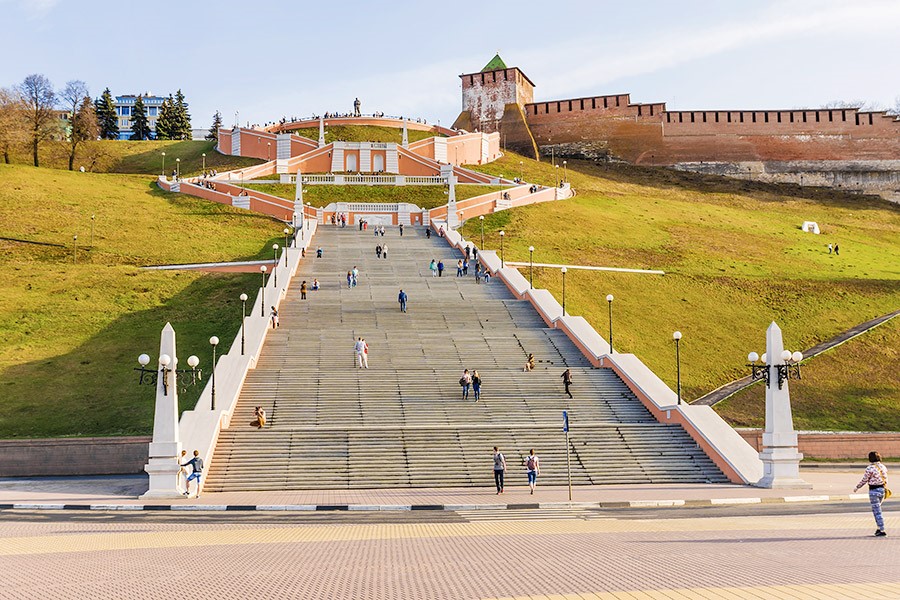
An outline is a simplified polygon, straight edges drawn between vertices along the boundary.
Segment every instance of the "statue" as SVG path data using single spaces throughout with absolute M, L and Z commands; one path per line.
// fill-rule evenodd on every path
M 353 103 L 354 109 L 354 116 L 358 117 L 361 116 L 361 112 L 360 108 L 361 104 L 359 99 L 357 98 L 356 98 Z

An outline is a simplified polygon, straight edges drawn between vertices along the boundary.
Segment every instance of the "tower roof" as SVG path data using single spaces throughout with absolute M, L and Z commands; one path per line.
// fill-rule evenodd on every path
M 500 56 L 497 53 L 485 66 L 480 72 L 485 72 L 502 69 L 506 69 L 507 66 Z

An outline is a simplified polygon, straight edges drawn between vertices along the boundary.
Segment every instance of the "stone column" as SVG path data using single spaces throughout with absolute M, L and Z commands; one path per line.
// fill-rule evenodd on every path
M 167 355 L 171 358 L 165 378 L 160 370 L 157 380 L 153 435 L 149 448 L 149 460 L 144 470 L 149 474 L 149 490 L 140 497 L 148 499 L 157 498 L 174 498 L 180 496 L 177 486 L 179 463 L 182 447 L 179 437 L 178 395 L 175 370 L 177 366 L 175 331 L 168 322 L 162 330 L 159 355 Z M 164 385 L 164 380 L 167 385 L 167 391 Z
M 781 329 L 773 321 L 767 331 L 766 358 L 768 373 L 768 384 L 766 388 L 766 422 L 762 442 L 763 449 L 759 456 L 763 463 L 764 471 L 763 477 L 754 485 L 765 488 L 808 488 L 813 487 L 801 479 L 799 473 L 799 463 L 803 456 L 798 450 L 797 434 L 793 427 L 788 382 L 786 378 L 780 390 L 778 384 L 779 366 L 785 362 L 781 357 L 784 348 Z
M 407 148 L 409 145 L 408 136 L 407 123 L 404 118 L 403 124 L 402 137 L 402 141 L 401 143 L 402 147 Z

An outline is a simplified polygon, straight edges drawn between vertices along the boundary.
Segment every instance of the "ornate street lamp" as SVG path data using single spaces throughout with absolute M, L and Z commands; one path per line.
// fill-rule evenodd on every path
M 174 370 L 169 368 L 172 363 L 172 358 L 168 355 L 164 354 L 159 357 L 159 370 L 146 368 L 150 361 L 150 356 L 146 354 L 141 354 L 138 358 L 140 367 L 133 369 L 141 374 L 137 385 L 156 385 L 159 375 L 162 374 L 163 388 L 164 395 L 168 395 L 168 387 L 169 383 L 168 374 Z M 179 385 L 178 374 L 191 373 L 190 381 L 182 381 L 180 387 L 185 388 L 190 385 L 195 385 L 198 381 L 202 380 L 202 371 L 196 368 L 199 364 L 199 360 L 198 356 L 190 355 L 187 360 L 190 370 L 180 369 L 175 370 L 175 384 Z
M 484 216 L 482 215 L 478 217 L 481 225 L 481 243 L 479 247 L 481 249 L 485 248 L 484 247 Z
M 770 365 L 775 367 L 777 375 L 777 385 L 779 390 L 781 390 L 785 381 L 791 379 L 801 379 L 800 363 L 803 359 L 803 354 L 798 351 L 792 352 L 788 350 L 784 350 L 781 354 L 780 358 L 783 363 Z M 751 379 L 754 380 L 764 379 L 767 388 L 770 384 L 770 373 L 769 369 L 768 358 L 765 353 L 760 357 L 755 351 L 748 354 L 748 365 L 751 369 Z
M 501 262 L 501 268 L 504 268 L 505 263 L 504 260 L 504 248 L 503 241 L 504 243 L 505 232 L 501 230 L 499 233 L 500 238 Z
M 274 278 L 274 284 L 276 288 L 278 284 L 277 281 L 277 269 L 279 261 L 278 258 L 278 252 L 277 252 L 279 248 L 278 244 L 273 244 L 272 249 L 273 247 L 273 270 L 272 270 Z
M 162 174 L 165 178 L 165 158 L 166 154 L 165 152 L 161 152 L 162 162 Z
M 205 172 L 205 164 L 206 154 L 204 153 L 202 153 L 202 171 Z

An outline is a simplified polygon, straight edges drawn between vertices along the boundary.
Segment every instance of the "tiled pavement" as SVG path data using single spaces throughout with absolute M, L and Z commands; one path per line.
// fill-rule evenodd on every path
M 198 515 L 184 514 L 183 523 L 145 520 L 21 520 L 0 517 L 0 599 L 49 598 L 245 598 L 460 599 L 497 598 L 536 599 L 837 598 L 900 598 L 900 555 L 896 538 L 872 538 L 871 515 L 856 512 L 843 514 L 684 518 L 629 520 L 615 518 L 394 523 L 243 524 L 239 522 L 208 524 Z M 888 528 L 895 530 L 900 520 L 889 514 Z

